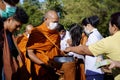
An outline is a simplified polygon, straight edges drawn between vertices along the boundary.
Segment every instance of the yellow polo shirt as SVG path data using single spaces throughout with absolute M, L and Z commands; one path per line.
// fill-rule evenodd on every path
M 97 56 L 101 54 L 106 54 L 106 56 L 113 60 L 115 60 L 120 61 L 120 31 L 117 32 L 113 35 L 105 38 L 93 44 L 89 45 L 89 47 L 88 47 L 91 52 L 92 52 L 94 56 Z M 115 80 L 120 80 L 120 69 L 116 69 L 118 70 L 113 70 L 113 74 L 114 72 L 117 73 L 116 75 L 115 73 Z

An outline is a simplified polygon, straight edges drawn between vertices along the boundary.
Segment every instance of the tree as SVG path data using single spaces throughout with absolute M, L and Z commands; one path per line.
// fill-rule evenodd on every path
M 62 15 L 61 14 L 64 12 L 62 7 L 62 3 L 61 0 L 46 0 L 42 3 L 44 6 L 43 5 L 44 9 L 45 12 L 49 10 L 53 10 L 57 11 L 60 15 L 61 17 Z
M 63 10 L 67 13 L 62 15 L 65 17 L 62 19 L 61 18 L 61 23 L 64 24 L 65 27 L 68 28 L 70 24 L 74 23 L 78 23 L 80 24 L 83 18 L 88 17 L 94 15 L 98 15 L 100 19 L 100 23 L 98 27 L 98 29 L 102 34 L 104 37 L 108 36 L 109 32 L 108 34 L 108 25 L 110 17 L 111 14 L 115 12 L 119 11 L 120 7 L 120 1 L 118 0 L 113 0 L 115 1 L 111 0 L 68 0 L 70 1 L 66 0 L 62 0 L 63 4 Z
M 39 0 L 25 0 L 23 1 L 24 3 L 27 2 L 33 6 L 37 6 L 39 9 L 41 6 Z
M 36 5 L 37 2 L 39 4 L 39 1 L 38 0 L 34 0 L 34 1 L 30 3 L 30 1 L 33 1 L 31 0 L 26 1 L 28 0 L 24 0 L 24 3 L 19 6 L 22 6 L 24 8 L 27 13 L 29 17 L 29 21 L 28 24 L 33 24 L 31 25 L 35 26 L 39 25 L 42 21 L 43 14 L 39 8 L 39 7 L 41 5 Z M 26 25 L 24 25 L 21 30 L 20 32 L 22 32 L 20 33 L 24 32 L 25 28 Z M 36 2 L 35 3 L 35 1 L 36 1 Z M 33 2 L 34 2 L 34 3 L 33 4 Z
M 82 19 L 86 17 L 92 16 L 93 15 L 97 15 L 100 19 L 100 23 L 98 27 L 98 29 L 102 34 L 102 35 L 106 37 L 109 33 L 108 32 L 108 25 L 110 17 L 111 14 L 115 12 L 119 11 L 120 7 L 120 0 L 43 0 L 45 1 L 40 3 L 39 0 L 24 0 L 24 1 L 23 5 L 21 5 L 26 11 L 29 14 L 30 18 L 29 23 L 34 24 L 32 25 L 36 25 L 40 23 L 41 22 L 41 18 L 42 18 L 46 11 L 52 9 L 52 10 L 56 10 L 60 16 L 60 23 L 64 25 L 66 29 L 67 28 L 68 28 L 70 24 L 75 23 L 81 24 Z
M 90 0 L 68 0 L 70 1 L 66 0 L 63 0 L 63 8 L 66 12 L 67 13 L 63 15 L 65 16 L 64 19 L 61 20 L 61 21 L 67 28 L 70 24 L 75 23 L 79 23 L 80 24 L 83 18 L 96 14 L 96 9 L 97 11 L 96 7 L 92 6 L 92 4 Z
M 109 24 L 108 26 L 109 23 L 110 15 L 114 13 L 114 12 L 118 12 L 120 8 L 120 1 L 118 0 L 93 0 L 93 3 L 96 8 L 97 6 L 98 11 L 97 15 L 98 13 L 100 17 L 100 22 L 101 20 L 99 27 L 98 28 L 104 37 L 108 36 L 109 35 L 108 28 Z

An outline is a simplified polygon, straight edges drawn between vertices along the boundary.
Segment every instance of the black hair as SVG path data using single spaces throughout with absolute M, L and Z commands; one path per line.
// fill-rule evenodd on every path
M 91 24 L 94 28 L 95 27 L 98 25 L 99 21 L 99 20 L 98 16 L 95 15 L 87 18 L 84 18 L 82 21 L 82 25 L 88 26 L 87 25 L 87 24 Z
M 20 0 L 4 0 L 5 2 L 9 4 L 14 6 L 19 3 Z
M 120 28 L 120 12 L 117 12 L 113 14 L 112 13 L 110 21 L 112 26 L 115 25 L 116 25 L 116 28 L 117 26 L 119 30 Z
M 58 24 L 57 29 L 59 33 L 61 30 L 65 30 L 64 26 L 62 24 Z
M 17 8 L 15 14 L 13 16 L 14 19 L 22 23 L 23 24 L 27 23 L 29 18 L 27 14 L 22 8 L 18 7 Z
M 80 43 L 80 41 L 82 37 L 83 28 L 78 24 L 74 23 L 75 24 L 70 25 L 70 27 L 69 31 L 71 36 L 72 42 L 72 46 L 78 46 Z
M 5 18 L 1 18 L 0 16 L 0 32 L 4 27 L 3 26 L 5 25 L 3 25 L 5 20 L 7 19 Z

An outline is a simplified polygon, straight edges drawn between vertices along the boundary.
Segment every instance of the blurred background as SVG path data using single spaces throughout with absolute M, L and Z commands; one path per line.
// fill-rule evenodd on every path
M 109 25 L 108 25 L 110 17 L 110 16 L 112 13 L 120 11 L 120 0 L 21 0 L 19 4 L 17 5 L 24 8 L 30 17 L 29 20 L 28 24 L 31 24 L 34 26 L 37 26 L 41 24 L 43 18 L 43 14 L 48 10 L 50 9 L 55 10 L 57 11 L 60 17 L 60 23 L 64 25 L 66 29 L 67 29 L 69 25 L 73 23 L 77 23 L 81 24 L 82 19 L 86 17 L 88 17 L 94 15 L 98 15 L 100 19 L 100 23 L 99 24 L 98 29 L 104 37 L 108 36 L 109 35 L 108 28 Z M 20 33 L 24 32 L 25 28 L 25 27 L 27 24 L 25 25 L 23 25 L 23 26 L 19 33 Z

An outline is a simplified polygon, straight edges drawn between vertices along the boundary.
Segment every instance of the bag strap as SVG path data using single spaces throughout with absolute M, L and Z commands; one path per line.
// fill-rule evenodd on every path
M 45 37 L 57 48 L 62 54 L 63 55 L 67 55 L 62 51 L 61 50 L 52 40 L 48 37 L 48 36 L 44 34 Z
M 51 40 L 48 36 L 44 34 L 45 37 L 54 45 L 57 49 L 61 51 L 59 47 Z

